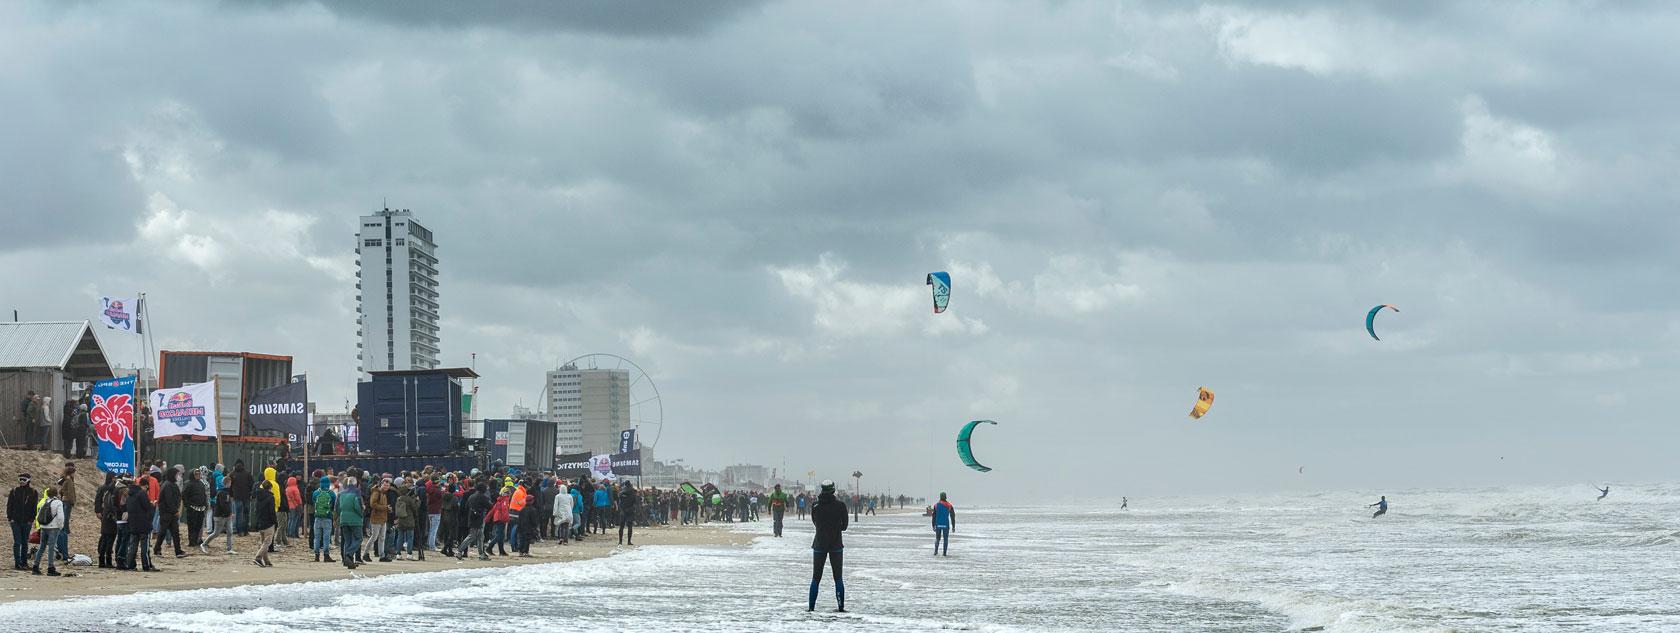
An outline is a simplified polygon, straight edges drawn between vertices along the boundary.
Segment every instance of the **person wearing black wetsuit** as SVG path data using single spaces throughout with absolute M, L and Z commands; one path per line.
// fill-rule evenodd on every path
M 813 576 L 810 584 L 808 598 L 808 611 L 814 611 L 826 559 L 832 567 L 837 603 L 837 612 L 845 612 L 845 597 L 842 570 L 843 541 L 842 534 L 847 528 L 849 523 L 846 504 L 835 496 L 835 483 L 831 480 L 824 480 L 821 485 L 821 494 L 811 510 L 811 516 L 816 532 L 812 543 L 813 559 Z
M 1610 488 L 1607 484 L 1604 488 L 1598 489 L 1602 494 L 1596 500 L 1601 500 L 1607 496 L 1610 492 Z

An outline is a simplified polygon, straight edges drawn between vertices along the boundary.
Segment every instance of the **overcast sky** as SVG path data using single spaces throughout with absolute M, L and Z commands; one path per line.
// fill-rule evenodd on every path
M 666 406 L 659 456 L 718 466 L 745 460 L 838 479 L 858 467 L 867 481 L 925 495 L 944 488 L 972 500 L 1093 491 L 1106 495 L 1672 479 L 1677 429 L 1670 411 L 1679 351 L 1680 58 L 1672 53 L 1680 12 L 1662 3 L 970 3 L 497 3 L 502 15 L 468 15 L 442 1 L 392 3 L 0 3 L 0 298 L 26 320 L 94 318 L 97 296 L 147 291 L 160 347 L 292 354 L 324 410 L 341 409 L 356 380 L 354 253 L 357 216 L 390 206 L 412 209 L 440 243 L 444 364 L 465 366 L 476 351 L 486 418 L 537 400 L 545 369 L 590 351 L 630 356 L 654 376 Z M 976 474 L 958 464 L 951 444 L 962 422 L 997 419 L 977 434 L 976 454 L 996 471 Z M 924 275 L 952 272 L 951 310 L 932 316 Z M 1380 344 L 1364 333 L 1364 312 L 1379 302 L 1401 308 L 1379 319 Z M 1201 385 L 1219 394 L 1209 417 L 1185 417 Z M 102 336 L 117 363 L 137 362 L 133 339 Z

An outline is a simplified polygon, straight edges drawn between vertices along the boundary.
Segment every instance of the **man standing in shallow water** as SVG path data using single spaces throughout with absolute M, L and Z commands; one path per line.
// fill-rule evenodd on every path
M 954 506 L 947 499 L 946 492 L 940 492 L 939 497 L 939 502 L 933 506 L 932 519 L 932 526 L 935 533 L 935 543 L 934 552 L 936 556 L 942 554 L 948 557 L 948 552 L 950 533 L 954 530 L 955 518 Z M 943 543 L 943 552 L 940 548 Z

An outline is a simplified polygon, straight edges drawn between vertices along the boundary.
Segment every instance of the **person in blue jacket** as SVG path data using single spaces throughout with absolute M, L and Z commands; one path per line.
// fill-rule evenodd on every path
M 1381 496 L 1379 502 L 1370 505 L 1367 507 L 1375 507 L 1379 509 L 1372 515 L 1373 519 L 1381 516 L 1387 513 L 1388 509 L 1388 503 L 1386 500 L 1386 496 Z
M 935 539 L 934 554 L 948 556 L 949 536 L 954 529 L 955 519 L 955 512 L 954 507 L 947 499 L 946 492 L 940 492 L 939 497 L 939 502 L 933 506 L 932 521 L 932 526 L 935 533 Z M 943 543 L 943 553 L 940 547 Z
M 609 529 L 608 513 L 611 506 L 611 496 L 607 485 L 603 484 L 595 488 L 593 496 L 593 517 L 594 527 L 597 532 L 603 534 Z
M 583 499 L 581 491 L 576 487 L 570 487 L 568 491 L 572 506 L 573 522 L 571 527 L 574 539 L 582 539 L 586 526 L 583 525 L 585 519 Z

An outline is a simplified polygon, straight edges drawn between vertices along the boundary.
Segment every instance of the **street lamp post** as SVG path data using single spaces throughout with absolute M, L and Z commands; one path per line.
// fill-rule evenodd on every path
M 861 494 L 861 477 L 864 475 L 859 471 L 855 470 L 852 474 L 854 481 L 854 497 L 853 501 L 854 521 L 860 520 L 861 516 L 860 512 L 862 503 Z

